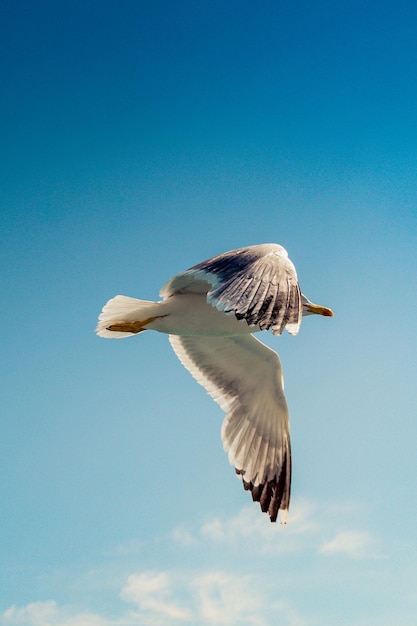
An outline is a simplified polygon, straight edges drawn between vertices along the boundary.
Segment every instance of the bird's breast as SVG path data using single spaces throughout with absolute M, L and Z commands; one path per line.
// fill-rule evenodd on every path
M 160 303 L 160 314 L 147 328 L 161 332 L 175 335 L 188 336 L 202 335 L 207 336 L 230 336 L 255 333 L 261 330 L 258 326 L 249 326 L 245 320 L 238 320 L 234 313 L 228 314 L 218 310 L 207 302 L 207 294 L 175 294 Z

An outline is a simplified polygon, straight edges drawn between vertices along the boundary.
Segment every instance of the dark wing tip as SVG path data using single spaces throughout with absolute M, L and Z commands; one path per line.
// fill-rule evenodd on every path
M 243 477 L 244 471 L 235 468 L 236 474 L 242 476 L 242 480 L 244 489 L 251 492 L 252 498 L 254 502 L 259 502 L 262 512 L 269 514 L 271 522 L 276 522 L 280 509 L 285 515 L 283 522 L 285 524 L 285 519 L 289 506 L 291 482 L 291 459 L 290 456 L 286 458 L 279 476 L 264 482 L 263 484 L 255 485 L 251 482 L 246 481 Z

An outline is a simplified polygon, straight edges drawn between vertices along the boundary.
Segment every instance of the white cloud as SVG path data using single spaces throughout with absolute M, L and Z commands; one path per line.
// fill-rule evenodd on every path
M 346 528 L 346 519 L 350 518 L 354 524 L 356 514 L 360 507 L 351 502 L 317 504 L 307 500 L 296 500 L 293 504 L 287 525 L 271 524 L 267 516 L 259 515 L 258 507 L 245 506 L 235 515 L 229 518 L 216 517 L 202 524 L 200 528 L 194 529 L 183 526 L 176 528 L 171 537 L 180 547 L 194 549 L 207 547 L 207 542 L 220 546 L 231 553 L 245 546 L 245 553 L 250 554 L 253 549 L 258 554 L 269 556 L 303 552 L 356 558 L 375 557 L 370 549 L 376 546 L 375 540 L 367 530 L 340 530 L 341 526 Z
M 161 562 L 155 550 L 181 560 L 168 569 L 140 570 L 129 574 L 121 567 L 124 557 L 131 564 L 132 552 L 137 552 L 139 544 L 133 540 L 126 544 L 126 549 L 116 551 L 118 561 L 104 571 L 92 570 L 72 587 L 86 597 L 86 588 L 96 594 L 105 593 L 113 609 L 113 617 L 75 607 L 57 605 L 54 601 L 32 603 L 24 607 L 11 607 L 0 616 L 0 626 L 186 626 L 268 626 L 272 620 L 285 626 L 304 626 L 318 622 L 314 616 L 301 616 L 295 609 L 300 579 L 312 590 L 316 585 L 317 565 L 331 555 L 335 558 L 374 558 L 376 542 L 367 530 L 345 528 L 347 518 L 353 525 L 359 507 L 352 505 L 318 504 L 297 499 L 293 504 L 287 526 L 271 524 L 267 516 L 260 515 L 257 506 L 246 506 L 233 517 L 209 519 L 199 527 L 186 524 L 178 526 L 167 538 L 155 538 L 155 546 L 141 546 L 141 560 L 146 559 L 147 551 L 152 553 L 151 563 Z
M 256 581 L 248 576 L 238 576 L 220 570 L 197 575 L 192 572 L 185 574 L 178 572 L 141 572 L 130 575 L 120 594 L 123 601 L 137 606 L 134 611 L 122 606 L 121 615 L 116 620 L 110 620 L 100 615 L 82 611 L 78 612 L 73 608 L 60 606 L 54 601 L 31 603 L 24 607 L 11 607 L 0 616 L 0 626 L 179 626 L 186 624 L 205 626 L 268 626 L 269 622 L 265 616 L 265 608 L 268 604 L 265 595 L 258 590 Z M 179 596 L 183 598 L 181 603 L 173 598 Z
M 370 555 L 369 549 L 372 543 L 372 539 L 369 533 L 364 531 L 341 531 L 334 538 L 329 541 L 325 541 L 322 545 L 319 550 L 320 553 L 330 555 L 341 555 L 356 559 L 365 557 Z
M 237 544 L 241 545 L 241 541 L 256 540 L 259 550 L 259 540 L 261 540 L 265 550 L 269 552 L 272 543 L 276 551 L 290 551 L 296 548 L 295 542 L 290 539 L 312 531 L 318 526 L 315 520 L 315 506 L 311 503 L 304 501 L 297 501 L 291 511 L 288 524 L 272 524 L 267 516 L 259 514 L 259 508 L 255 506 L 245 506 L 234 516 L 227 519 L 214 518 L 201 526 L 199 533 L 204 539 L 209 539 L 213 541 L 230 545 Z M 285 537 L 285 542 L 276 541 L 281 537 Z M 195 534 L 193 540 L 197 540 Z M 192 536 L 189 530 L 188 534 Z
M 171 534 L 171 536 L 174 542 L 185 547 L 189 547 L 198 544 L 198 540 L 195 535 L 194 535 L 183 525 L 182 525 L 175 528 Z
M 134 574 L 129 577 L 126 585 L 121 592 L 121 598 L 126 601 L 137 604 L 141 611 L 148 612 L 163 616 L 172 620 L 190 621 L 191 617 L 190 611 L 181 607 L 170 599 L 173 589 L 173 584 L 171 576 L 165 572 L 144 572 L 139 574 Z
M 198 577 L 191 585 L 197 590 L 198 624 L 216 624 L 216 626 L 231 626 L 241 624 L 245 624 L 253 626 L 263 626 L 267 624 L 262 617 L 262 596 L 254 590 L 254 585 L 251 577 L 240 577 L 232 576 L 223 572 L 211 572 Z
M 180 624 L 189 623 L 202 625 L 231 626 L 268 626 L 262 615 L 266 599 L 257 591 L 255 582 L 251 577 L 236 575 L 221 571 L 215 571 L 197 575 L 193 573 L 144 572 L 131 575 L 121 593 L 122 599 L 137 605 L 139 610 L 138 616 L 147 624 Z M 182 597 L 182 604 L 173 601 L 172 597 Z
M 226 518 L 217 517 L 203 523 L 200 528 L 193 528 L 182 525 L 176 528 L 170 537 L 179 545 L 185 548 L 197 548 L 199 544 L 207 544 L 207 541 L 222 545 L 229 550 L 240 549 L 243 543 L 250 552 L 252 545 L 257 553 L 278 554 L 293 552 L 303 549 L 307 543 L 311 546 L 311 538 L 317 536 L 321 528 L 318 519 L 318 507 L 314 503 L 303 500 L 298 500 L 293 503 L 287 524 L 272 524 L 267 516 L 259 514 L 258 506 L 246 505 L 232 517 Z
M 44 602 L 37 602 L 31 603 L 24 607 L 19 607 L 13 606 L 6 610 L 0 617 L 0 624 L 3 626 L 119 626 L 120 622 L 111 621 L 95 614 L 84 612 L 76 613 L 65 607 L 59 607 L 55 601 L 51 600 Z
M 118 545 L 113 549 L 108 551 L 106 555 L 110 557 L 116 557 L 135 556 L 139 554 L 143 551 L 143 544 L 136 538 L 131 538 L 125 542 Z

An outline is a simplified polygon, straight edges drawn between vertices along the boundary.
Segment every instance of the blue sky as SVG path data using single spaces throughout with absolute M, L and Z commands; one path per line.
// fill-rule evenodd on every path
M 0 626 L 138 626 L 142 625 L 297 626 L 414 626 L 417 613 L 417 519 L 415 350 L 417 206 L 416 154 L 417 150 L 417 8 L 415 3 L 319 2 L 110 2 L 3 2 L 0 24 L 1 104 L 1 217 L 2 348 Z M 93 332 L 102 304 L 118 293 L 154 300 L 170 276 L 210 256 L 236 247 L 265 242 L 282 243 L 297 267 L 301 287 L 311 300 L 334 308 L 335 318 L 306 318 L 298 337 L 263 335 L 263 340 L 281 354 L 290 411 L 294 469 L 292 499 L 287 527 L 270 524 L 237 481 L 220 444 L 221 411 L 180 365 L 163 335 L 148 333 L 122 342 L 101 340 Z

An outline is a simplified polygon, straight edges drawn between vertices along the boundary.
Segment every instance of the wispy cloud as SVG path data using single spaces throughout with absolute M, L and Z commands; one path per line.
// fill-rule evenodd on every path
M 200 527 L 189 525 L 180 525 L 173 530 L 171 537 L 174 542 L 184 548 L 196 548 L 200 545 L 208 542 L 224 545 L 227 549 L 240 548 L 244 544 L 249 551 L 251 545 L 256 546 L 257 553 L 286 553 L 302 549 L 304 542 L 302 536 L 314 535 L 319 529 L 317 518 L 317 507 L 313 503 L 305 501 L 297 501 L 291 511 L 290 523 L 286 525 L 276 524 L 271 524 L 268 517 L 259 514 L 259 510 L 257 506 L 246 505 L 233 516 L 226 518 L 216 517 L 203 522 Z
M 120 594 L 121 599 L 126 603 L 135 605 L 135 609 L 123 608 L 118 619 L 110 620 L 100 615 L 86 612 L 77 612 L 69 607 L 60 606 L 54 601 L 32 603 L 24 607 L 11 607 L 0 616 L 0 625 L 5 626 L 176 626 L 184 624 L 198 624 L 204 626 L 265 626 L 269 624 L 265 609 L 268 605 L 267 599 L 256 581 L 251 576 L 240 576 L 222 571 L 213 571 L 195 575 L 191 572 L 184 574 L 180 572 L 143 572 L 130 575 Z M 277 605 L 278 613 L 282 613 L 282 608 Z M 182 596 L 182 603 L 174 598 Z M 302 624 L 298 621 L 297 626 Z
M 279 524 L 271 524 L 268 518 L 260 515 L 257 507 L 246 506 L 234 516 L 228 519 L 215 518 L 203 524 L 200 530 L 201 536 L 210 540 L 231 545 L 235 543 L 241 545 L 242 541 L 255 541 L 259 548 L 261 539 L 262 550 L 270 551 L 272 543 L 275 550 L 288 552 L 297 549 L 297 542 L 292 539 L 308 532 L 313 532 L 317 525 L 314 519 L 314 506 L 307 502 L 298 502 L 295 506 L 291 516 L 291 523 L 284 526 Z M 280 537 L 285 537 L 285 541 L 276 541 Z
M 195 534 L 194 534 L 188 529 L 183 525 L 178 526 L 172 531 L 171 536 L 175 543 L 184 546 L 182 547 L 187 547 L 194 546 L 199 543 L 198 539 Z
M 362 559 L 370 554 L 365 549 L 375 542 L 368 530 L 346 529 L 346 519 L 355 520 L 355 514 L 360 508 L 353 503 L 332 503 L 320 504 L 300 499 L 294 502 L 287 525 L 271 524 L 267 517 L 260 515 L 257 507 L 245 506 L 234 516 L 227 518 L 216 517 L 206 521 L 199 527 L 182 525 L 176 528 L 171 535 L 173 540 L 184 548 L 196 548 L 200 545 L 210 543 L 223 546 L 227 550 L 241 549 L 243 544 L 246 551 L 250 551 L 252 545 L 257 553 L 272 555 L 302 551 L 315 552 L 319 554 L 333 554 L 356 556 L 360 554 Z
M 182 607 L 171 598 L 173 591 L 173 583 L 172 578 L 167 572 L 145 572 L 129 576 L 126 586 L 122 589 L 121 598 L 126 601 L 137 604 L 140 610 L 145 613 L 150 613 L 162 617 L 171 621 L 190 621 L 192 616 L 189 610 Z
M 267 600 L 262 591 L 258 589 L 259 583 L 251 576 L 241 575 L 219 570 L 196 574 L 195 572 L 147 572 L 131 575 L 121 593 L 121 598 L 127 602 L 136 604 L 138 609 L 137 617 L 140 623 L 165 625 L 190 623 L 202 625 L 231 626 L 243 625 L 248 626 L 267 626 L 268 622 L 264 617 Z M 182 598 L 180 601 L 173 598 Z
M 343 531 L 338 533 L 330 540 L 323 542 L 319 550 L 320 554 L 333 555 L 343 555 L 343 556 L 356 559 L 370 557 L 372 554 L 371 549 L 373 542 L 371 535 L 365 531 Z
M 254 590 L 253 580 L 249 577 L 238 577 L 222 572 L 211 572 L 197 577 L 192 584 L 196 591 L 199 617 L 198 623 L 207 624 L 213 624 L 224 626 L 232 626 L 236 624 L 245 624 L 253 626 L 267 626 L 262 616 L 262 595 Z
M 75 612 L 68 607 L 60 607 L 54 600 L 43 602 L 37 602 L 31 603 L 24 607 L 19 607 L 13 606 L 6 610 L 0 617 L 0 624 L 3 626 L 122 626 L 122 622 L 109 620 L 96 614 L 85 612 Z
M 113 552 L 114 567 L 104 571 L 92 570 L 77 583 L 85 598 L 85 586 L 96 594 L 105 593 L 113 608 L 113 617 L 94 610 L 61 605 L 53 601 L 32 603 L 22 607 L 12 606 L 0 616 L 0 626 L 178 626 L 186 624 L 204 626 L 266 626 L 273 620 L 287 626 L 316 626 L 318 616 L 302 615 L 295 609 L 302 584 L 314 594 L 318 569 L 326 559 L 325 577 L 328 573 L 329 562 L 334 561 L 338 573 L 340 559 L 374 559 L 378 552 L 378 543 L 369 531 L 357 525 L 360 507 L 353 504 L 320 504 L 299 500 L 293 503 L 290 520 L 286 526 L 271 524 L 266 516 L 259 515 L 258 507 L 246 506 L 234 516 L 228 518 L 216 517 L 199 524 L 181 524 L 166 537 L 156 537 L 153 548 L 133 540 Z M 139 554 L 142 563 L 146 563 L 148 552 L 152 552 L 151 563 L 161 563 L 154 556 L 155 549 L 175 559 L 168 568 L 137 568 Z M 134 567 L 130 574 L 120 568 L 122 562 Z M 334 582 L 330 573 L 329 586 Z M 347 527 L 348 519 L 352 526 Z

